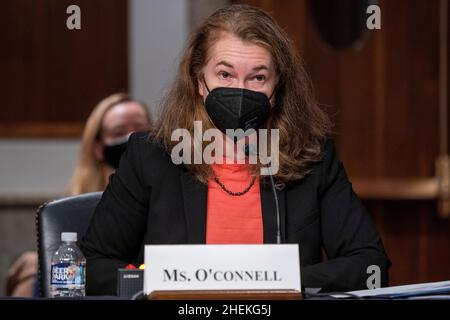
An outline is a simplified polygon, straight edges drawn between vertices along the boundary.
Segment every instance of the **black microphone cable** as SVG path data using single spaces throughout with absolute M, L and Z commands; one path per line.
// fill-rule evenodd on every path
M 277 244 L 281 244 L 281 236 L 280 217 L 279 202 L 273 177 L 273 175 L 271 171 L 270 166 L 271 163 L 269 163 L 266 168 L 268 169 L 272 192 L 273 193 L 276 210 L 277 226 L 277 231 L 276 238 Z M 261 155 L 257 152 L 255 153 L 251 148 L 249 144 L 245 144 L 244 149 L 245 154 L 248 156 L 252 153 L 261 157 Z
M 281 243 L 280 221 L 279 204 L 279 203 L 277 194 L 273 177 L 270 167 L 269 165 L 267 168 L 269 172 L 269 177 L 271 182 L 272 190 L 274 197 L 277 215 L 277 244 L 281 244 Z

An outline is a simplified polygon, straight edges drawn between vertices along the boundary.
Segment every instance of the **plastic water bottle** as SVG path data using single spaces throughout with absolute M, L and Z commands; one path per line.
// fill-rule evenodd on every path
M 77 240 L 77 233 L 69 232 L 61 232 L 61 239 L 62 243 L 53 256 L 51 263 L 51 283 L 50 293 L 52 298 L 57 297 L 80 297 L 85 296 L 85 269 L 86 261 L 84 256 L 76 244 Z

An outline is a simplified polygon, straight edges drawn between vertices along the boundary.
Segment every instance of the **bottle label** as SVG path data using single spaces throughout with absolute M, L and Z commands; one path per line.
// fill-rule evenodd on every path
M 85 270 L 83 265 L 77 265 L 69 263 L 57 263 L 52 265 L 51 270 L 51 285 L 85 285 Z

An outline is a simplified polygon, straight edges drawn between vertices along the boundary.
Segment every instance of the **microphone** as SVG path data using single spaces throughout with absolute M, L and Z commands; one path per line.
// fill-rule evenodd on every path
M 272 172 L 271 173 L 270 165 L 268 165 L 267 168 L 269 172 L 269 176 L 271 184 L 272 191 L 274 198 L 276 210 L 277 225 L 277 229 L 276 238 L 277 244 L 281 244 L 281 235 L 280 220 L 279 203 L 275 185 Z M 261 157 L 258 152 L 255 152 L 252 147 L 248 144 L 245 144 L 244 149 L 245 155 L 248 156 L 251 154 L 257 155 Z

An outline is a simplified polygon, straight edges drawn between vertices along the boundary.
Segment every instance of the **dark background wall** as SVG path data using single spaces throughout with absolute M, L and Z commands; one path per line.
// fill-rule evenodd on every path
M 79 0 L 75 1 L 65 0 L 16 0 L 2 2 L 2 17 L 0 23 L 2 46 L 0 53 L 2 72 L 0 79 L 3 106 L 0 115 L 0 137 L 78 137 L 93 106 L 107 95 L 128 89 L 127 0 Z M 65 9 L 72 4 L 77 4 L 81 9 L 81 30 L 72 31 L 66 28 L 66 20 L 69 16 Z

